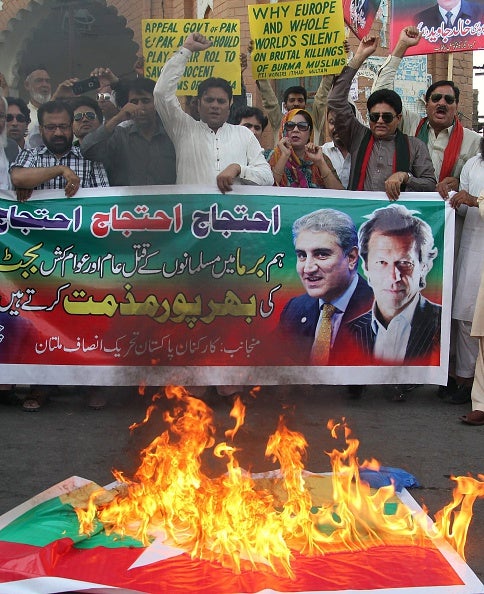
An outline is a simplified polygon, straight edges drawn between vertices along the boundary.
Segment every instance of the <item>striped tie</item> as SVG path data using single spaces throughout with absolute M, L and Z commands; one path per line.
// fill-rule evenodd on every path
M 321 321 L 318 333 L 314 341 L 311 352 L 311 363 L 317 365 L 326 365 L 328 364 L 331 345 L 332 327 L 332 317 L 336 311 L 336 306 L 325 302 L 322 309 Z
M 445 13 L 446 21 L 446 27 L 450 27 L 450 29 L 453 25 L 452 24 L 452 13 L 453 12 L 449 11 Z

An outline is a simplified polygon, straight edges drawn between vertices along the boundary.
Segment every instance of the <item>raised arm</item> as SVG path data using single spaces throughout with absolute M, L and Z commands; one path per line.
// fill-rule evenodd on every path
M 176 94 L 178 83 L 184 72 L 186 64 L 194 51 L 206 51 L 212 44 L 212 42 L 199 33 L 191 33 L 185 40 L 182 47 L 165 63 L 154 89 L 154 102 L 156 110 L 162 120 L 164 127 L 168 134 L 173 140 L 185 122 L 192 119 L 190 115 L 186 114 L 182 108 Z
M 396 45 L 392 52 L 388 57 L 379 70 L 372 86 L 372 92 L 385 88 L 394 90 L 394 86 L 395 76 L 401 61 L 409 47 L 416 46 L 421 38 L 421 34 L 416 27 L 410 26 L 405 28 L 401 31 Z

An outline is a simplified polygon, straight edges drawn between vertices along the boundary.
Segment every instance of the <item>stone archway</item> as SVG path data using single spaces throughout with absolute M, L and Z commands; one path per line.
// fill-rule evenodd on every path
M 126 27 L 126 19 L 119 15 L 115 7 L 106 5 L 106 0 L 45 0 L 41 2 L 30 2 L 26 9 L 21 9 L 14 18 L 9 21 L 7 30 L 0 33 L 0 71 L 5 74 L 10 85 L 11 94 L 23 96 L 23 81 L 25 76 L 32 67 L 44 66 L 50 73 L 54 89 L 57 84 L 70 77 L 87 78 L 92 69 L 97 66 L 108 66 L 118 75 L 125 75 L 131 72 L 139 46 L 133 41 L 133 31 Z

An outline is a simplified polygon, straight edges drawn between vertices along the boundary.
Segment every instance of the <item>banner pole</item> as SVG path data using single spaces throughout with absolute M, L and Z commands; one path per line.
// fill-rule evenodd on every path
M 452 80 L 453 72 L 453 53 L 449 53 L 448 56 L 448 61 L 447 76 L 447 80 Z

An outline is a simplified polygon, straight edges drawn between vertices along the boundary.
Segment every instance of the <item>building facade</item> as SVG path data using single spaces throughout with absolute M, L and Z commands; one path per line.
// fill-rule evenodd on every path
M 98 66 L 108 66 L 119 76 L 131 73 L 137 56 L 142 55 L 141 20 L 147 18 L 222 18 L 239 19 L 241 23 L 241 51 L 246 50 L 250 37 L 247 10 L 247 4 L 254 4 L 258 0 L 142 0 L 135 2 L 127 0 L 0 0 L 0 71 L 5 75 L 12 95 L 24 96 L 23 82 L 27 73 L 37 67 L 47 68 L 53 80 L 53 87 L 69 77 L 87 78 L 91 70 Z M 452 78 L 461 90 L 460 112 L 463 125 L 472 128 L 475 106 L 472 89 L 472 51 L 450 54 L 436 54 L 427 57 L 428 74 L 435 80 Z M 278 93 L 291 84 L 304 84 L 312 96 L 319 81 L 318 77 L 276 81 L 274 85 Z M 370 79 L 361 76 L 357 105 L 365 112 L 365 100 L 371 85 Z M 378 15 L 373 29 L 381 37 L 383 46 L 388 37 L 386 20 Z M 260 99 L 249 69 L 244 75 L 248 91 L 252 94 L 254 105 L 260 105 Z M 350 47 L 355 48 L 358 41 L 348 30 Z M 387 55 L 388 48 L 380 47 L 377 55 Z M 270 133 L 264 138 L 270 143 Z

